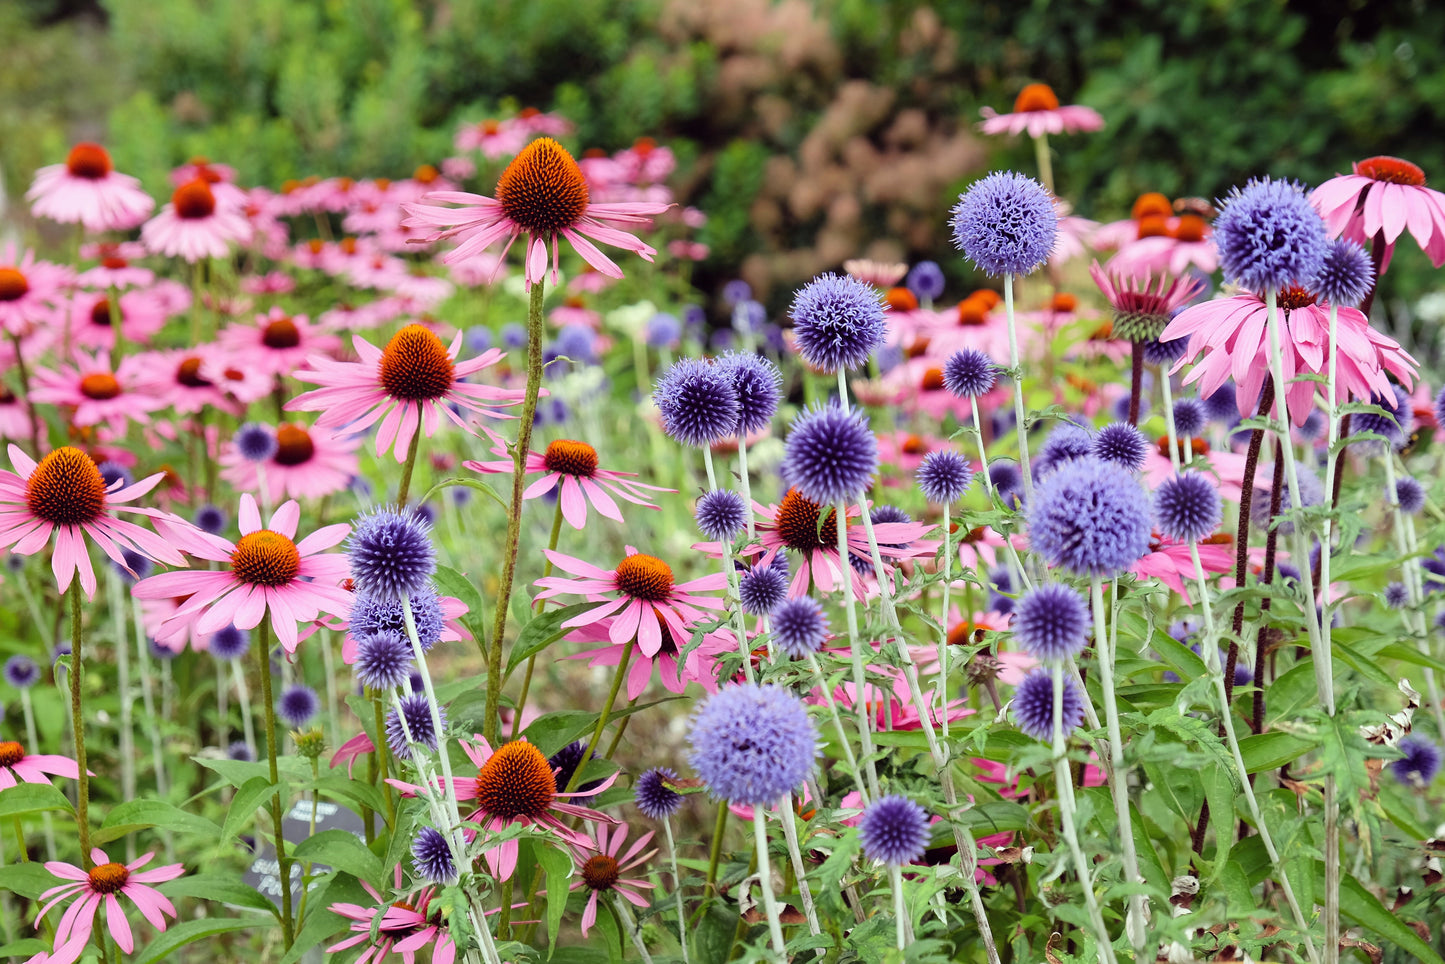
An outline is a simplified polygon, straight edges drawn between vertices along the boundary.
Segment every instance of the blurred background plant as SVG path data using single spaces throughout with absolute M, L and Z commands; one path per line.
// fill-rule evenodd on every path
M 678 155 L 677 197 L 710 215 L 700 238 L 712 250 L 693 278 L 706 291 L 741 273 L 763 298 L 778 301 L 794 283 L 857 255 L 888 260 L 935 257 L 946 242 L 941 214 L 967 180 L 989 166 L 1033 167 L 1029 142 L 979 138 L 973 127 L 984 105 L 1006 111 L 1024 82 L 1049 82 L 1066 102 L 1095 106 L 1108 121 L 1106 135 L 1054 139 L 1059 190 L 1087 217 L 1117 218 L 1141 191 L 1214 197 L 1251 175 L 1267 172 L 1317 183 L 1364 156 L 1389 152 L 1430 166 L 1445 156 L 1445 7 L 1420 0 L 1164 0 L 929 3 L 921 0 L 205 0 L 10 0 L 0 5 L 7 55 L 0 62 L 0 167 L 12 199 L 39 165 L 57 161 L 76 138 L 104 139 L 121 169 L 140 175 L 153 193 L 163 193 L 166 171 L 194 155 L 234 164 L 242 182 L 275 186 L 307 175 L 402 176 L 449 153 L 457 127 L 530 106 L 557 111 L 577 124 L 572 146 L 615 150 L 650 135 Z M 1414 258 L 1399 267 L 1397 293 L 1415 296 L 1427 283 Z

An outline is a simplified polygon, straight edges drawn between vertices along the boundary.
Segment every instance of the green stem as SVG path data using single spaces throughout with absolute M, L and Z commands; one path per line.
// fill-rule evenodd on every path
M 21 389 L 21 396 L 25 401 L 31 426 L 32 455 L 38 460 L 41 456 L 41 422 L 38 416 L 31 396 L 28 372 L 24 359 L 23 345 L 20 336 L 12 333 L 11 338 L 15 354 L 16 369 Z
M 22 824 L 19 816 L 15 816 L 13 819 L 14 828 L 21 862 L 30 862 Z
M 528 658 L 520 694 L 515 704 L 511 740 L 519 739 L 523 714 L 535 668 L 536 654 Z M 548 551 L 554 551 L 557 545 L 563 520 L 562 503 L 559 496 L 556 505 L 548 546 Z M 551 559 L 547 556 L 543 574 L 543 579 L 551 574 L 553 567 Z M 535 612 L 540 614 L 545 607 L 545 600 L 540 598 L 535 603 Z
M 595 751 L 599 743 L 624 680 L 636 643 L 629 643 L 624 650 L 617 667 L 606 702 L 595 726 L 590 740 L 571 777 L 562 792 L 567 793 L 573 792 L 580 782 L 583 770 Z
M 377 779 L 382 790 L 388 826 L 394 828 L 396 824 L 395 804 L 391 786 L 387 781 L 389 773 L 388 748 L 385 739 L 385 715 L 381 691 L 374 691 L 372 695 L 376 737 L 374 749 L 374 762 L 377 772 Z
M 268 760 L 270 781 L 273 786 L 279 784 L 276 726 L 270 659 L 271 647 L 269 613 L 264 615 L 259 625 L 259 643 L 256 650 L 261 683 L 265 723 L 264 733 Z M 279 792 L 270 796 L 270 808 L 272 817 L 282 903 L 281 919 L 285 946 L 288 951 L 294 940 L 294 927 L 292 919 L 292 900 L 289 862 L 285 854 L 285 843 L 283 831 L 283 806 Z
M 398 490 L 397 503 L 398 507 L 404 507 L 407 502 L 421 435 L 421 427 L 419 423 L 416 431 L 413 435 L 408 448 L 408 453 L 403 468 L 403 472 Z
M 1051 157 L 1048 145 L 1047 134 L 1041 134 L 1034 138 L 1035 153 L 1041 181 L 1044 187 L 1052 194 L 1054 193 L 1054 184 Z
M 1033 485 L 1028 447 L 1026 412 L 1023 391 L 1021 365 L 1014 305 L 1014 276 L 1010 273 L 1004 275 L 1004 296 L 1010 356 L 1010 366 L 1013 372 L 1013 395 L 1019 451 L 1019 458 L 1026 504 L 1031 504 Z
M 678 936 L 683 964 L 689 964 L 689 954 L 686 936 L 686 922 L 682 884 L 677 857 L 677 853 L 669 817 L 665 812 L 662 817 L 662 821 L 670 868 L 674 884 L 674 896 L 678 921 Z
M 507 540 L 503 557 L 503 567 L 490 646 L 485 655 L 488 663 L 486 699 L 483 721 L 483 736 L 490 743 L 496 743 L 502 680 L 502 651 L 520 538 L 526 458 L 529 451 L 542 374 L 543 284 L 540 279 L 531 287 L 527 325 L 528 335 L 527 380 L 517 439 L 513 454 L 513 474 L 512 497 L 508 515 Z
M 709 860 L 704 893 L 709 896 L 716 893 L 716 885 L 723 839 L 729 814 L 729 808 L 726 801 L 719 801 L 718 808 L 709 855 Z
M 70 688 L 72 723 L 78 772 L 77 789 L 77 822 L 83 869 L 92 867 L 89 819 L 89 781 L 84 734 L 84 721 L 82 709 L 82 652 L 83 642 L 81 600 L 82 591 L 79 580 L 75 578 L 69 587 L 71 626 Z

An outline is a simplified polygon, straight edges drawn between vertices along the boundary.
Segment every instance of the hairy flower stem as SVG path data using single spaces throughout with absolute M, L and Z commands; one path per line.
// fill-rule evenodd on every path
M 134 727 L 128 638 L 125 629 L 125 608 L 120 577 L 114 569 L 108 567 L 107 578 L 110 606 L 116 629 L 115 651 L 117 671 L 117 686 L 120 705 L 119 747 L 121 767 L 121 786 L 123 799 L 127 801 L 136 799 L 136 757 L 134 745 Z M 136 857 L 134 835 L 128 835 L 126 841 L 126 858 L 132 862 Z
M 1026 503 L 1032 501 L 1033 487 L 1028 447 L 1026 414 L 1023 393 L 1021 365 L 1014 305 L 1014 276 L 1007 272 L 1004 276 L 1004 297 L 1013 385 L 1013 393 L 1020 466 Z
M 903 952 L 908 944 L 908 925 L 903 889 L 903 883 L 900 866 L 893 863 L 890 867 L 891 888 L 893 892 L 893 897 L 896 931 L 896 949 Z
M 278 752 L 271 668 L 271 646 L 269 614 L 264 614 L 259 624 L 259 641 L 256 647 L 258 669 L 261 681 L 265 726 L 264 730 L 270 782 L 273 786 L 279 785 Z M 291 864 L 286 855 L 283 828 L 283 804 L 279 792 L 270 796 L 269 803 L 272 819 L 282 902 L 281 919 L 285 947 L 288 951 L 294 941 L 294 923 L 292 919 L 292 899 L 290 873 Z
M 1143 343 L 1139 341 L 1131 341 L 1131 369 L 1130 394 L 1127 412 L 1127 423 L 1137 427 L 1140 411 L 1140 397 L 1142 390 L 1143 356 Z
M 716 884 L 724 835 L 729 814 L 729 808 L 726 801 L 719 801 L 709 854 L 709 862 L 705 880 L 704 896 L 713 896 L 716 892 Z M 699 908 L 698 915 L 703 911 Z
M 725 537 L 719 540 L 723 555 L 722 564 L 729 588 L 729 604 L 732 611 L 731 621 L 742 661 L 742 666 L 747 682 L 756 683 L 756 676 L 752 664 L 752 655 L 747 639 L 747 634 L 740 602 L 739 578 L 733 559 L 731 538 Z M 710 493 L 717 490 L 716 475 L 710 447 L 705 445 L 702 450 Z M 747 514 L 751 517 L 751 504 Z
M 753 820 L 759 882 L 773 950 L 783 962 L 787 961 L 786 943 L 783 936 L 780 915 L 776 897 L 773 890 L 767 840 L 766 813 L 761 804 L 753 804 Z
M 1319 957 L 1309 935 L 1309 929 L 1279 857 L 1267 825 L 1261 813 L 1240 749 L 1233 722 L 1233 715 L 1226 695 L 1223 669 L 1219 660 L 1217 630 L 1211 606 L 1208 584 L 1195 541 L 1190 541 L 1189 548 L 1200 598 L 1200 605 L 1204 623 L 1204 636 L 1202 643 L 1206 667 L 1215 684 L 1216 694 L 1219 700 L 1226 740 L 1248 808 L 1270 860 L 1272 872 L 1279 883 L 1294 921 L 1301 933 L 1310 961 L 1319 964 Z M 1220 832 L 1231 832 L 1227 826 L 1222 826 Z
M 84 720 L 82 708 L 83 634 L 81 599 L 82 591 L 78 577 L 72 581 L 67 593 L 70 598 L 71 636 L 71 651 L 69 673 L 72 723 L 76 761 L 78 767 L 76 816 L 83 869 L 89 870 L 92 866 L 89 818 L 89 781 L 84 733 Z
M 628 933 L 644 964 L 653 964 L 653 960 L 647 948 L 635 919 L 623 899 L 614 892 L 614 906 L 623 926 Z
M 846 506 L 841 500 L 836 507 L 838 551 L 844 596 L 844 605 L 854 686 L 853 704 L 857 719 L 861 753 L 871 799 L 879 796 L 876 764 L 874 760 L 874 747 L 871 734 L 872 722 L 866 699 L 866 685 L 865 658 L 860 637 L 854 596 L 853 573 L 849 561 L 846 531 Z M 927 705 L 919 703 L 921 710 Z M 926 711 L 920 714 L 927 717 Z
M 527 701 L 535 668 L 536 654 L 527 659 L 521 690 L 514 707 L 512 730 L 510 740 L 516 740 L 520 733 L 524 707 Z M 553 521 L 549 537 L 548 551 L 555 551 L 559 539 L 561 526 L 563 521 L 562 501 L 559 497 L 556 502 Z M 553 563 L 549 555 L 544 554 L 545 562 L 542 578 L 549 577 L 553 569 Z M 534 606 L 534 612 L 540 614 L 545 607 L 546 600 L 538 598 Z
M 779 819 L 782 826 L 793 872 L 799 891 L 810 933 L 814 937 L 819 936 L 821 932 L 815 905 L 806 877 L 806 868 L 803 862 L 795 823 L 796 811 L 793 795 L 789 793 L 778 806 Z
M 808 653 L 807 660 L 831 717 L 845 761 L 853 778 L 863 806 L 866 806 L 871 798 L 865 787 L 859 768 L 830 687 L 829 687 L 814 653 Z
M 397 507 L 405 507 L 408 499 L 421 436 L 421 426 L 419 423 L 416 431 L 412 436 L 403 468 L 398 490 L 397 501 Z
M 674 884 L 674 897 L 678 922 L 678 936 L 683 964 L 689 964 L 689 953 L 686 933 L 687 927 L 681 879 L 677 857 L 677 851 L 671 826 L 670 817 L 664 812 L 662 821 L 670 869 Z
M 1103 592 L 1100 577 L 1094 576 L 1091 581 L 1091 594 L 1095 641 L 1100 663 L 1099 677 L 1102 689 L 1110 754 L 1109 781 L 1120 838 L 1120 850 L 1126 884 L 1137 884 L 1141 882 L 1132 824 L 1130 803 L 1127 791 L 1127 771 L 1124 759 L 1119 715 L 1114 686 L 1115 651 L 1106 631 Z M 1137 960 L 1143 960 L 1146 950 L 1147 924 L 1147 909 L 1144 895 L 1135 893 L 1129 896 L 1126 929 Z
M 948 618 L 951 590 L 951 567 L 953 551 L 951 536 L 950 503 L 945 503 L 943 509 L 943 573 L 943 583 L 938 650 L 939 671 L 936 689 L 939 712 L 942 718 L 943 737 L 946 742 L 949 738 L 948 691 Z M 971 611 L 964 614 L 965 621 L 971 619 Z
M 498 714 L 502 684 L 502 654 L 521 531 L 526 458 L 529 450 L 543 371 L 542 356 L 543 322 L 543 283 L 540 278 L 531 288 L 528 315 L 527 381 L 513 457 L 512 495 L 508 515 L 507 539 L 503 552 L 503 566 L 491 640 L 484 652 L 487 662 L 486 697 L 483 721 L 483 736 L 490 743 L 497 742 Z
M 1167 441 L 1171 465 L 1176 473 L 1180 471 L 1181 463 L 1180 440 L 1177 435 L 1174 416 L 1174 408 L 1169 373 L 1162 365 L 1159 373 Z M 1189 445 L 1183 446 L 1182 461 L 1184 465 L 1190 464 L 1192 451 Z

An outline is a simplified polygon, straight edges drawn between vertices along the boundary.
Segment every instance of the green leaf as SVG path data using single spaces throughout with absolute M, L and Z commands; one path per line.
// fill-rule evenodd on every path
M 438 565 L 433 578 L 438 590 L 439 594 L 455 597 L 467 605 L 470 613 L 478 614 L 482 611 L 483 603 L 479 592 L 473 582 L 460 572 L 450 567 Z
M 1267 689 L 1267 707 L 1270 720 L 1293 718 L 1306 701 L 1315 699 L 1318 691 L 1311 658 L 1306 657 L 1277 678 Z
M 34 938 L 25 938 L 0 947 L 0 958 L 11 958 L 24 956 L 29 957 L 41 953 L 47 953 L 52 950 L 51 946 L 44 941 Z
M 479 491 L 488 496 L 505 510 L 510 508 L 508 503 L 488 484 L 478 479 L 460 477 L 444 479 L 431 486 L 417 501 L 418 505 L 425 503 L 430 497 L 445 488 L 452 487 L 465 487 Z
M 269 776 L 256 776 L 247 781 L 237 792 L 233 798 L 222 826 L 221 837 L 223 842 L 230 840 L 242 830 L 254 816 L 257 809 L 265 805 L 276 792 L 285 788 L 284 782 L 278 786 L 270 783 Z
M 132 958 L 132 964 L 151 964 L 168 959 L 181 947 L 225 933 L 244 929 L 274 926 L 269 918 L 204 918 L 173 924 L 150 944 Z
M 1203 677 L 1208 674 L 1204 661 L 1188 648 L 1162 631 L 1156 631 L 1150 639 L 1150 645 L 1171 668 L 1184 680 L 1189 680 Z
M 831 893 L 837 891 L 844 876 L 848 871 L 860 847 L 860 834 L 857 826 L 847 829 L 838 840 L 831 852 L 820 867 L 818 874 L 820 893 Z
M 522 735 L 527 741 L 533 744 L 545 755 L 549 757 L 593 728 L 597 722 L 598 714 L 584 711 L 566 710 L 546 714 L 538 718 L 525 728 Z
M 549 947 L 554 944 L 566 906 L 573 868 L 573 860 L 568 854 L 554 847 L 538 843 L 534 845 L 535 854 L 546 875 L 547 909 L 547 928 Z
M 91 835 L 96 846 L 141 830 L 156 827 L 163 827 L 169 832 L 188 833 L 217 837 L 221 836 L 221 829 L 212 821 L 159 800 L 132 800 L 113 808 L 107 815 L 100 829 Z
M 1379 649 L 1376 653 L 1376 657 L 1396 659 L 1410 664 L 1429 668 L 1437 672 L 1445 673 L 1445 663 L 1413 647 L 1396 642 L 1387 645 Z
M 1445 964 L 1441 957 L 1411 928 L 1390 911 L 1352 875 L 1343 874 L 1340 891 L 1340 907 L 1342 916 L 1375 932 L 1393 943 L 1413 959 L 1431 964 Z M 1316 873 L 1323 880 L 1323 862 L 1316 862 Z
M 350 832 L 338 829 L 333 829 L 320 832 L 297 845 L 292 855 L 296 859 L 325 864 L 374 884 L 380 882 L 383 872 L 382 861 L 363 842 Z
M 1375 663 L 1373 659 L 1337 640 L 1331 640 L 1331 646 L 1332 652 L 1338 655 L 1344 662 L 1363 676 L 1382 686 L 1393 687 L 1396 681 Z
M 1234 801 L 1240 787 L 1232 768 L 1210 763 L 1200 771 L 1201 780 L 1210 808 L 1210 821 L 1215 827 L 1216 852 L 1213 858 L 1217 872 L 1227 866 L 1235 835 L 1235 814 Z M 1191 822 L 1198 818 L 1196 814 L 1189 818 Z
M 52 874 L 41 863 L 28 862 L 15 865 L 6 866 L 0 877 L 0 890 L 7 890 L 23 897 L 35 899 L 44 891 L 54 886 L 61 881 Z
M 1283 731 L 1271 731 L 1260 734 L 1254 734 L 1240 740 L 1240 751 L 1248 774 L 1278 768 L 1297 759 L 1315 746 L 1313 742 Z
M 583 603 L 559 609 L 548 609 L 525 624 L 510 650 L 504 678 L 509 677 L 528 658 L 541 652 L 560 639 L 567 631 L 561 628 L 561 623 L 593 607 L 592 603 Z
M 378 812 L 383 812 L 384 802 L 382 792 L 367 782 L 348 778 L 339 775 L 322 778 L 309 785 L 320 790 L 322 797 L 345 798 Z
M 221 874 L 196 874 L 175 879 L 159 885 L 158 889 L 170 898 L 187 897 L 218 902 L 267 912 L 274 915 L 279 913 L 276 906 L 265 896 L 235 877 Z
M 0 818 L 16 817 L 32 813 L 59 810 L 71 811 L 70 803 L 62 793 L 49 783 L 20 783 L 0 792 Z
M 282 958 L 279 964 L 294 964 L 312 948 L 326 939 L 348 928 L 350 921 L 330 911 L 329 907 L 335 903 L 350 903 L 365 904 L 371 899 L 358 882 L 343 874 L 334 873 L 317 884 L 315 890 L 308 892 L 308 906 L 314 909 L 309 910 L 290 950 Z
M 216 773 L 237 789 L 256 776 L 265 776 L 269 778 L 269 765 L 265 762 L 252 762 L 196 756 L 192 756 L 192 761 Z M 302 782 L 310 779 L 309 765 L 298 757 L 290 756 L 278 757 L 278 776 L 289 781 Z

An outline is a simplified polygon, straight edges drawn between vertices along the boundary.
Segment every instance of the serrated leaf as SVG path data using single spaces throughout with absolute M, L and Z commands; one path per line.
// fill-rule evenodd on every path
M 269 780 L 269 776 L 258 776 L 250 779 L 239 789 L 233 798 L 222 826 L 221 833 L 222 842 L 229 841 L 243 829 L 254 816 L 256 811 L 267 803 L 271 797 L 279 791 L 284 791 L 286 784 L 272 785 Z
M 0 818 L 18 817 L 26 814 L 59 810 L 69 811 L 72 809 L 68 800 L 59 790 L 49 783 L 19 783 L 0 792 Z
M 328 865 L 374 885 L 381 881 L 384 869 L 381 860 L 355 835 L 345 830 L 333 829 L 320 832 L 297 844 L 291 856 L 298 860 L 304 860 Z
M 1337 655 L 1348 665 L 1363 676 L 1382 686 L 1391 687 L 1395 686 L 1395 679 L 1378 666 L 1372 658 L 1337 640 L 1332 640 L 1331 645 L 1332 652 Z

